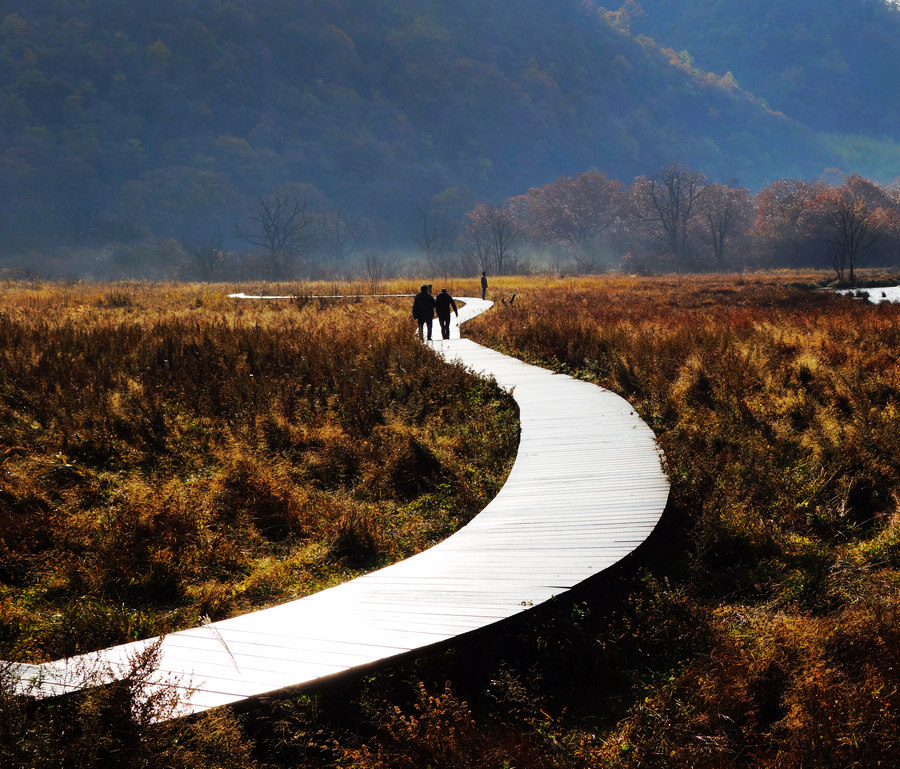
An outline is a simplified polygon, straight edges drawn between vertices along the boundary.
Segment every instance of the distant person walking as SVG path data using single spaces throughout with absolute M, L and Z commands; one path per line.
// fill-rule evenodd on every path
M 448 293 L 446 288 L 442 288 L 440 292 L 435 299 L 436 309 L 441 331 L 442 339 L 450 339 L 451 306 L 458 319 L 458 310 L 455 302 L 451 295 Z
M 486 276 L 486 272 L 484 270 L 481 275 L 481 282 L 482 300 L 486 300 L 486 294 L 488 283 Z
M 423 327 L 427 327 L 427 339 L 432 341 L 432 332 L 435 304 L 435 299 L 430 292 L 430 286 L 426 285 L 421 285 L 419 294 L 416 295 L 413 303 L 412 314 L 417 323 L 419 337 L 424 341 Z

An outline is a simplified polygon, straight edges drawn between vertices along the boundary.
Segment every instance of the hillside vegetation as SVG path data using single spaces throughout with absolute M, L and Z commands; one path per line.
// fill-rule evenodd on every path
M 713 178 L 758 187 L 780 176 L 808 178 L 837 163 L 837 157 L 812 130 L 768 109 L 729 80 L 693 70 L 649 39 L 632 36 L 626 16 L 573 0 L 478 1 L 397 0 L 226 1 L 159 0 L 150 6 L 109 0 L 68 0 L 59 4 L 5 0 L 0 15 L 0 163 L 5 181 L 0 190 L 5 258 L 39 252 L 44 269 L 108 275 L 170 275 L 172 255 L 210 237 L 236 247 L 235 225 L 244 226 L 258 199 L 277 191 L 304 199 L 318 216 L 318 259 L 335 261 L 359 243 L 410 247 L 417 224 L 417 208 L 441 193 L 461 212 L 481 199 L 496 200 L 560 176 L 596 168 L 622 180 L 676 162 L 697 166 Z
M 633 28 L 678 51 L 686 50 L 698 68 L 719 73 L 731 72 L 741 86 L 758 95 L 774 108 L 820 131 L 899 140 L 900 105 L 887 95 L 888 84 L 900 81 L 900 64 L 892 50 L 900 32 L 900 8 L 896 3 L 879 0 L 800 2 L 784 3 L 770 0 L 748 3 L 737 0 L 705 0 L 683 4 L 667 0 L 642 0 Z M 856 172 L 865 173 L 870 169 L 855 168 Z
M 838 155 L 837 166 L 847 172 L 859 173 L 885 183 L 897 183 L 900 164 L 899 107 L 884 88 L 900 78 L 900 65 L 893 53 L 893 43 L 900 34 L 900 6 L 889 0 L 871 0 L 781 3 L 770 0 L 749 4 L 732 0 L 674 3 L 663 0 L 645 0 L 639 7 L 631 1 L 634 30 L 677 52 L 680 60 L 697 70 L 724 74 L 772 107 L 818 132 Z

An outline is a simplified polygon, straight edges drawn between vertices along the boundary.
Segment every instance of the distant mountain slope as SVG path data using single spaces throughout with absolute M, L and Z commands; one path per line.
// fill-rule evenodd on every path
M 0 206 L 0 241 L 9 253 L 57 242 L 71 244 L 172 237 L 187 243 L 201 232 L 228 233 L 257 198 L 287 184 L 320 207 L 332 207 L 379 225 L 383 240 L 407 241 L 418 203 L 451 185 L 481 198 L 498 199 L 557 177 L 595 167 L 625 181 L 675 161 L 689 164 L 716 178 L 758 187 L 777 176 L 811 176 L 836 163 L 833 152 L 807 127 L 770 111 L 729 82 L 692 74 L 648 40 L 634 39 L 623 24 L 586 0 L 156 0 L 150 3 L 91 0 L 39 3 L 29 0 L 1 0 L 0 17 Z
M 890 137 L 900 141 L 900 56 L 896 55 L 900 41 L 900 7 L 884 0 L 719 0 L 639 0 L 646 15 L 633 23 L 635 31 L 647 34 L 661 44 L 688 51 L 700 68 L 720 73 L 732 72 L 739 84 L 765 99 L 771 106 L 819 130 Z

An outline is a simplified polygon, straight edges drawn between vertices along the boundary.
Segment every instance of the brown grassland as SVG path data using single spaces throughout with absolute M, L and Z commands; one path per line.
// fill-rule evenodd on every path
M 442 362 L 414 340 L 407 300 L 241 302 L 227 298 L 224 286 L 121 284 L 108 286 L 6 286 L 0 298 L 0 659 L 38 661 L 158 634 L 300 596 L 418 551 L 449 534 L 481 509 L 501 485 L 518 441 L 515 404 L 494 386 Z
M 491 281 L 491 298 L 508 300 L 466 326 L 466 335 L 514 356 L 598 383 L 627 397 L 660 438 L 672 487 L 669 505 L 657 531 L 626 563 L 512 624 L 403 665 L 236 715 L 219 713 L 162 727 L 142 727 L 132 766 L 342 767 L 346 769 L 601 767 L 860 767 L 900 765 L 900 364 L 900 309 L 816 290 L 824 275 L 756 274 L 744 276 L 501 278 Z M 386 423 L 343 421 L 339 398 L 321 404 L 303 389 L 288 409 L 285 390 L 267 389 L 266 401 L 283 404 L 253 418 L 253 387 L 221 384 L 221 394 L 177 418 L 163 405 L 180 399 L 178 387 L 218 393 L 217 383 L 177 380 L 176 369 L 204 351 L 170 342 L 135 362 L 101 418 L 80 422 L 63 409 L 46 416 L 24 386 L 13 399 L 4 373 L 4 431 L 17 427 L 6 454 L 1 503 L 10 516 L 51 522 L 65 504 L 72 508 L 71 564 L 50 569 L 45 589 L 30 587 L 41 562 L 21 554 L 56 545 L 20 526 L 22 542 L 4 554 L 3 632 L 10 638 L 57 638 L 28 628 L 33 607 L 63 606 L 81 580 L 116 599 L 165 586 L 175 596 L 199 589 L 196 613 L 243 602 L 219 575 L 235 567 L 174 525 L 190 511 L 214 520 L 222 502 L 253 486 L 265 458 L 264 504 L 243 502 L 235 522 L 264 548 L 266 595 L 293 593 L 298 582 L 281 542 L 317 525 L 306 500 L 346 470 L 309 439 L 324 429 L 376 437 L 389 425 L 399 446 L 413 446 L 418 416 L 437 408 L 453 414 L 453 393 L 437 391 L 417 411 L 417 389 L 401 387 Z M 285 328 L 308 311 L 314 323 L 333 307 L 251 308 L 219 330 L 255 340 L 252 366 L 245 345 L 221 368 L 255 373 L 280 365 Z M 68 403 L 68 380 L 48 386 L 46 354 L 35 340 L 18 353 L 24 322 L 6 309 L 3 351 L 49 399 Z M 386 497 L 384 472 L 367 474 L 367 454 L 357 460 L 357 486 L 338 488 L 338 499 L 357 498 L 384 550 L 396 547 L 399 533 L 378 514 Z M 348 340 L 341 378 L 369 354 L 432 361 L 408 341 L 408 328 L 388 336 L 378 354 Z M 60 729 L 48 714 L 5 705 L 0 723 L 9 735 Z M 460 375 L 460 390 L 496 416 L 502 441 L 509 413 L 495 392 Z M 160 515 L 157 528 L 142 529 L 145 547 L 117 566 L 119 548 L 104 542 Z M 480 501 L 489 491 L 466 473 L 474 448 L 447 480 L 447 492 Z M 171 553 L 199 552 L 185 560 L 187 573 L 151 569 L 166 538 Z M 189 326 L 191 312 L 182 289 L 171 288 L 171 311 Z M 87 314 L 123 313 L 111 288 Z M 321 525 L 324 551 L 337 547 L 337 515 Z M 55 350 L 53 361 L 77 348 L 82 338 L 72 329 Z M 100 356 L 82 364 L 93 377 L 115 377 Z M 127 443 L 117 419 L 133 411 L 139 420 Z M 198 483 L 210 487 L 204 505 L 184 499 Z M 88 497 L 108 516 L 87 524 Z M 61 301 L 36 298 L 33 315 L 44 313 Z M 141 348 L 140 335 L 106 345 Z M 148 580 L 129 587 L 130 574 L 145 569 Z M 45 449 L 42 438 L 52 422 L 57 438 Z M 458 440 L 465 417 L 442 440 Z M 294 420 L 309 407 L 313 426 Z M 393 419 L 401 412 L 413 416 L 402 428 Z M 443 468 L 452 462 L 427 443 Z M 105 705 L 95 702 L 78 713 L 98 713 Z M 226 458 L 213 470 L 205 469 L 213 456 Z

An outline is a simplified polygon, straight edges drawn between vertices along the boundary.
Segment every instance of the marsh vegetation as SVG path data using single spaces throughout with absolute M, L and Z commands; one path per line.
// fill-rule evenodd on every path
M 828 275 L 782 274 L 659 278 L 499 278 L 490 285 L 494 299 L 516 297 L 467 325 L 467 335 L 509 354 L 603 385 L 627 397 L 660 438 L 672 486 L 669 506 L 656 534 L 627 562 L 515 622 L 412 661 L 236 715 L 219 713 L 173 727 L 163 742 L 171 748 L 180 729 L 197 766 L 394 768 L 399 767 L 777 767 L 893 765 L 898 759 L 900 668 L 897 595 L 900 584 L 900 443 L 898 439 L 900 308 L 817 290 Z M 278 326 L 298 308 L 253 309 L 236 327 Z M 238 421 L 245 433 L 259 436 L 256 450 L 272 452 L 260 427 Z M 408 329 L 384 349 L 405 350 Z M 7 462 L 24 463 L 29 452 L 11 452 Z
M 159 634 L 301 596 L 422 549 L 451 533 L 484 506 L 501 485 L 517 444 L 517 416 L 511 399 L 494 385 L 444 363 L 414 340 L 405 300 L 239 302 L 225 298 L 225 288 L 179 285 L 120 284 L 105 286 L 5 287 L 0 328 L 0 658 L 38 661 Z

